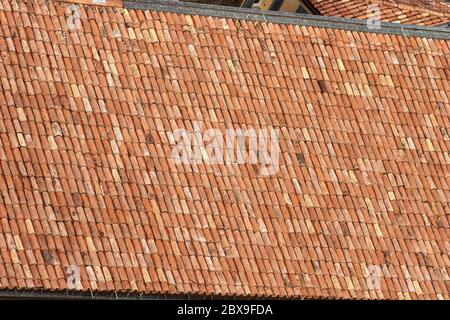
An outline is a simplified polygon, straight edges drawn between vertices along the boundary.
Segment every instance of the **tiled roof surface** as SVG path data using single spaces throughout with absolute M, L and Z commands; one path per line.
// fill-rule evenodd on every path
M 80 5 L 82 29 L 69 31 L 66 22 L 68 4 L 54 1 L 0 0 L 0 42 L 0 288 L 66 290 L 68 268 L 80 267 L 81 277 L 77 290 L 141 292 L 347 298 L 450 298 L 449 224 L 450 106 L 450 44 L 448 40 L 410 37 L 166 13 Z M 280 169 L 274 176 L 260 176 L 256 165 L 175 165 L 171 159 L 173 131 L 185 127 L 192 130 L 193 121 L 202 121 L 205 128 L 278 128 L 280 133 Z
M 450 22 L 450 3 L 443 0 L 439 1 L 423 0 L 310 0 L 311 2 L 321 14 L 328 16 L 333 16 L 350 18 L 367 19 L 373 14 L 368 10 L 370 5 L 377 5 L 380 10 L 382 20 L 389 22 L 396 22 L 404 24 L 411 24 L 425 26 L 434 26 L 444 24 Z
M 443 12 L 450 13 L 450 1 L 448 0 L 395 0 L 396 2 L 413 6 L 418 6 L 418 7 L 434 11 L 439 11 Z

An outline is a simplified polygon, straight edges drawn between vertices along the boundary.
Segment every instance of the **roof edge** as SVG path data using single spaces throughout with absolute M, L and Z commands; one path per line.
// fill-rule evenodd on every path
M 61 290 L 39 289 L 0 289 L 0 300 L 5 299 L 42 299 L 47 300 L 51 299 L 66 300 L 209 300 L 213 301 L 232 300 L 258 300 L 262 301 L 275 299 L 280 300 L 333 300 L 327 297 L 280 297 L 262 296 L 240 295 L 184 294 L 145 293 L 133 292 L 95 291 Z M 337 300 L 345 300 L 343 299 L 334 299 Z
M 381 22 L 381 28 L 376 30 L 368 27 L 366 20 L 325 16 L 311 15 L 274 11 L 259 11 L 254 9 L 230 7 L 225 6 L 167 0 L 124 0 L 124 8 L 129 9 L 159 11 L 193 15 L 209 16 L 223 18 L 247 20 L 276 23 L 327 28 L 338 29 L 379 34 L 385 34 L 431 38 L 450 40 L 450 29 L 393 23 L 387 22 Z

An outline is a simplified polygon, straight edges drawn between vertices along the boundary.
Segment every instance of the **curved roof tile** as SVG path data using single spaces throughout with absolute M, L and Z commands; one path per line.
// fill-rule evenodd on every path
M 385 298 L 401 299 L 420 298 L 449 299 L 449 248 L 450 82 L 450 53 L 449 40 L 340 30 L 315 26 L 288 25 L 183 14 L 85 5 L 70 7 L 68 3 L 39 0 L 0 0 L 0 18 L 3 22 L 0 35 L 0 289 L 79 290 L 186 294 L 244 295 L 274 297 Z M 197 123 L 220 134 L 229 129 L 277 130 L 279 139 L 279 167 L 270 175 L 261 175 L 262 162 L 269 154 L 259 154 L 255 162 L 207 163 L 212 154 L 202 150 L 202 162 L 178 165 L 172 158 L 177 128 L 192 133 Z

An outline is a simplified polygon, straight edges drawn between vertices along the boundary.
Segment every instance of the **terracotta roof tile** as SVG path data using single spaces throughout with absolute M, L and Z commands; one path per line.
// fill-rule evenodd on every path
M 380 19 L 383 21 L 424 26 L 432 26 L 443 25 L 450 22 L 450 4 L 444 0 L 351 0 L 310 0 L 312 4 L 318 11 L 321 15 L 340 17 L 362 19 L 372 19 L 378 15 L 378 11 L 373 12 L 373 8 L 379 9 Z
M 77 1 L 82 26 L 77 30 L 69 30 L 66 19 L 69 2 L 51 1 L 0 0 L 0 16 L 9 21 L 1 30 L 0 81 L 0 288 L 9 289 L 81 290 L 158 293 L 219 294 L 295 297 L 370 298 L 449 298 L 449 207 L 449 153 L 449 41 L 431 38 L 368 33 L 311 26 L 286 25 L 161 12 L 120 9 L 122 1 L 108 0 L 105 7 L 89 5 L 100 1 Z M 203 121 L 204 128 L 279 128 L 280 137 L 280 170 L 273 176 L 261 177 L 257 165 L 175 164 L 171 159 L 174 129 L 183 128 L 193 131 L 195 121 Z M 80 280 L 72 283 L 69 275 L 80 270 Z

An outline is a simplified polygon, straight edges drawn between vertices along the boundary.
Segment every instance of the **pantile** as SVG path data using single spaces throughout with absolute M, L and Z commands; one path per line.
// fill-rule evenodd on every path
M 0 17 L 3 21 L 0 41 L 0 289 L 78 290 L 82 291 L 292 297 L 381 299 L 449 299 L 450 269 L 449 251 L 450 145 L 450 42 L 444 39 L 371 33 L 312 26 L 303 26 L 121 8 L 121 1 L 0 0 Z M 260 164 L 208 163 L 210 155 L 203 149 L 204 162 L 177 164 L 172 156 L 177 128 L 193 132 L 199 122 L 206 129 L 277 129 L 280 152 L 278 171 L 271 175 L 260 175 Z M 70 9 L 78 12 L 74 22 Z M 446 14 L 442 9 L 435 22 Z M 72 282 L 74 271 L 80 277 Z

